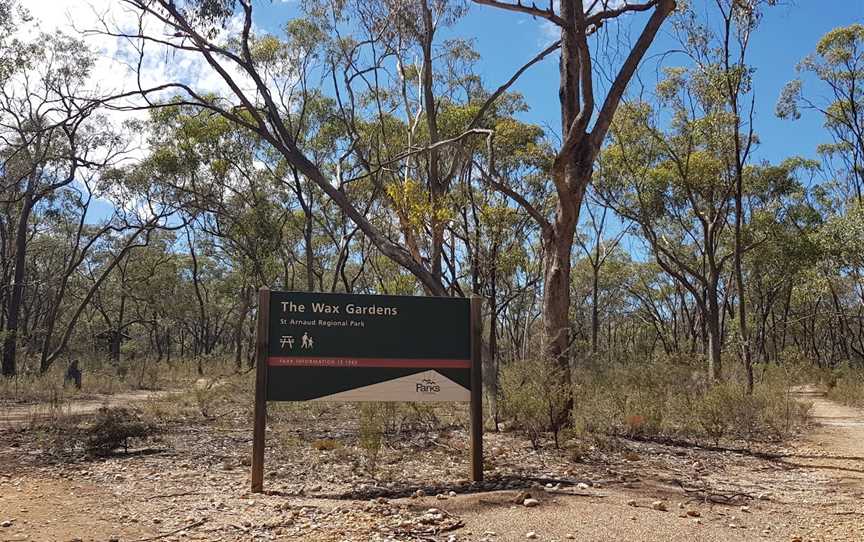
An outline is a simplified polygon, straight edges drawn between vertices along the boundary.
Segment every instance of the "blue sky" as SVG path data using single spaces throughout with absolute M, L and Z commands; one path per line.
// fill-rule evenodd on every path
M 834 28 L 864 21 L 864 0 L 792 0 L 783 5 L 769 8 L 752 42 L 749 59 L 756 68 L 755 82 L 756 100 L 756 129 L 761 141 L 754 158 L 777 161 L 792 155 L 815 156 L 816 145 L 827 138 L 818 115 L 805 112 L 798 121 L 781 120 L 774 116 L 774 106 L 784 84 L 796 76 L 795 65 L 815 49 L 815 45 L 824 34 Z M 542 22 L 523 15 L 472 4 L 468 16 L 453 29 L 454 34 L 475 39 L 475 47 L 483 58 L 476 69 L 488 87 L 495 88 L 551 41 L 549 29 Z M 531 108 L 523 120 L 558 128 L 557 84 L 558 78 L 556 57 L 550 56 L 523 76 L 513 89 L 522 93 Z M 298 13 L 296 0 L 288 2 L 263 0 L 257 4 L 256 23 L 267 30 L 276 32 L 281 22 Z M 675 48 L 676 44 L 668 29 L 662 30 L 649 55 Z M 651 57 L 642 65 L 646 78 L 653 78 L 657 57 Z M 631 16 L 632 32 L 637 32 L 643 19 Z M 674 65 L 681 60 L 671 57 L 665 60 L 665 65 Z M 692 0 L 696 6 L 709 0 Z
M 756 112 L 755 128 L 761 142 L 755 150 L 754 159 L 776 162 L 793 155 L 815 157 L 816 146 L 828 139 L 818 115 L 807 111 L 798 121 L 781 120 L 774 116 L 774 106 L 783 86 L 796 76 L 795 65 L 815 49 L 815 45 L 824 34 L 834 28 L 864 21 L 864 0 L 785 0 L 786 5 L 769 8 L 753 40 L 749 58 L 751 65 L 755 66 Z M 488 88 L 495 88 L 510 77 L 512 73 L 555 39 L 549 24 L 523 15 L 474 4 L 470 6 L 469 14 L 445 34 L 472 39 L 482 59 L 475 68 Z M 531 109 L 522 119 L 558 131 L 557 72 L 557 56 L 552 55 L 532 68 L 511 88 L 523 94 Z M 25 4 L 44 28 L 57 28 L 72 32 L 71 22 L 82 28 L 92 28 L 94 14 L 117 10 L 116 0 L 24 0 Z M 154 81 L 186 79 L 195 86 L 207 89 L 219 83 L 198 58 L 168 63 L 161 56 L 157 65 L 147 67 Z M 281 36 L 280 28 L 285 21 L 300 14 L 300 0 L 257 0 L 255 6 L 255 24 L 261 28 Z M 647 87 L 655 79 L 658 55 L 677 46 L 666 25 L 642 65 L 642 74 Z M 98 64 L 93 78 L 101 83 L 135 79 L 128 75 L 118 77 L 117 65 L 109 60 Z M 92 41 L 92 45 L 108 60 L 117 54 L 118 44 L 109 39 Z M 627 16 L 621 28 L 632 35 L 640 31 L 645 15 Z M 111 212 L 108 202 L 100 201 L 92 212 L 96 219 Z M 664 65 L 676 65 L 684 60 L 673 56 L 665 58 Z M 713 0 L 691 0 L 697 6 L 713 5 Z M 818 91 L 818 87 L 805 83 L 805 91 Z M 602 30 L 615 31 L 614 24 Z

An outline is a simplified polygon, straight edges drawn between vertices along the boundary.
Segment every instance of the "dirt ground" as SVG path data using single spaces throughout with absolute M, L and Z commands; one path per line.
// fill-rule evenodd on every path
M 266 495 L 248 493 L 250 436 L 243 422 L 178 425 L 161 445 L 99 460 L 82 460 L 72 463 L 47 461 L 33 446 L 32 434 L 22 427 L 0 426 L 0 540 L 59 541 L 266 541 L 270 540 L 347 541 L 419 540 L 428 541 L 616 540 L 627 541 L 797 541 L 864 541 L 864 412 L 827 401 L 815 387 L 800 390 L 801 400 L 812 401 L 815 424 L 810 432 L 781 448 L 762 453 L 631 442 L 621 452 L 579 461 L 562 452 L 544 449 L 537 452 L 509 433 L 486 435 L 488 483 L 473 486 L 464 480 L 467 436 L 458 428 L 390 444 L 382 458 L 382 474 L 359 483 L 356 464 L 345 450 L 323 451 L 301 442 L 285 445 L 287 437 L 275 429 L 268 437 Z M 324 427 L 331 412 L 301 412 L 297 415 L 318 417 Z M 331 426 L 323 434 L 336 439 L 344 438 Z M 535 507 L 522 504 L 528 495 L 537 501 Z

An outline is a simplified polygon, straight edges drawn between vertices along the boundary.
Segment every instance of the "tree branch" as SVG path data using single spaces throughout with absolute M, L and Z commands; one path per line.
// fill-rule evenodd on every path
M 675 0 L 662 0 L 657 6 L 615 78 L 598 116 L 590 137 L 595 148 L 599 148 L 603 141 L 610 126 L 617 108 L 622 98 L 628 84 L 645 54 L 653 41 L 662 24 L 676 6 Z
M 531 6 L 523 5 L 520 0 L 515 4 L 508 3 L 497 0 L 471 0 L 478 4 L 490 6 L 506 10 L 527 14 L 535 17 L 539 17 L 550 21 L 559 26 L 565 26 L 565 21 L 556 14 L 551 7 L 545 10 L 537 7 L 532 1 Z

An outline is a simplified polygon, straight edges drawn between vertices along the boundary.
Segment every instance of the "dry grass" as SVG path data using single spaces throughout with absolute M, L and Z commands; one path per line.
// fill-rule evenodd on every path
M 756 383 L 752 394 L 747 393 L 742 371 L 735 367 L 733 359 L 727 362 L 726 380 L 718 384 L 709 383 L 702 361 L 694 358 L 677 357 L 635 362 L 582 366 L 574 372 L 574 404 L 570 436 L 608 442 L 609 437 L 648 438 L 671 438 L 718 443 L 722 440 L 742 440 L 748 442 L 785 439 L 798 430 L 808 419 L 809 405 L 801 404 L 792 394 L 793 387 L 804 378 L 796 365 L 756 367 Z M 533 386 L 534 380 L 527 373 L 537 373 L 537 368 L 527 363 L 505 369 L 502 375 L 503 413 L 509 417 L 510 426 L 524 430 L 535 445 L 550 426 L 548 422 L 549 401 L 558 395 L 541 385 Z
M 823 381 L 828 386 L 828 398 L 846 405 L 858 407 L 864 407 L 864 368 L 843 365 L 826 375 Z
M 198 360 L 191 359 L 171 363 L 142 360 L 127 362 L 116 367 L 109 363 L 96 360 L 84 360 L 80 362 L 83 377 L 81 390 L 64 382 L 66 363 L 57 363 L 46 372 L 41 374 L 31 372 L 20 374 L 12 378 L 0 379 L 0 403 L 59 403 L 73 398 L 97 395 L 110 395 L 136 389 L 155 390 L 185 389 L 203 377 L 198 372 Z M 221 379 L 236 373 L 234 363 L 228 359 L 212 358 L 201 362 L 204 373 L 203 378 L 211 381 Z

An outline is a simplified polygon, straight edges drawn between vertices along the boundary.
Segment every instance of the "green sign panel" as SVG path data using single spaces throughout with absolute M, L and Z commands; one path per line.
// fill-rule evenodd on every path
M 270 293 L 267 353 L 267 374 L 266 399 L 272 401 L 324 400 L 336 401 L 469 401 L 471 385 L 471 311 L 469 298 L 451 298 L 333 294 L 275 291 Z

